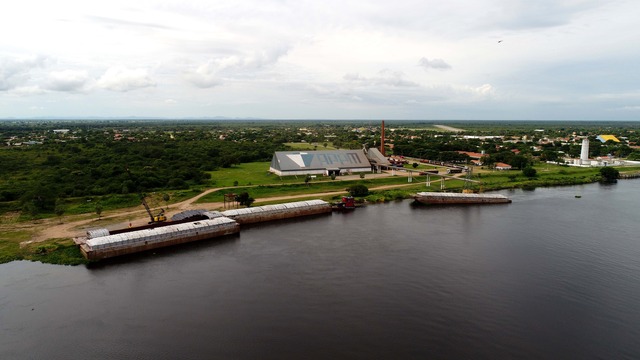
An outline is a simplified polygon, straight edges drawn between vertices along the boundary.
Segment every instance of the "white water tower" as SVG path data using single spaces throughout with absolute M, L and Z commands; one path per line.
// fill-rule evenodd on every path
M 581 152 L 580 159 L 580 163 L 581 165 L 587 163 L 589 158 L 589 140 L 586 138 L 582 140 Z

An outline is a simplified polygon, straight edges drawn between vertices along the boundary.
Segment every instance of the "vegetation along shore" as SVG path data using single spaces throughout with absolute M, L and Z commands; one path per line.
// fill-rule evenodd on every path
M 337 176 L 279 176 L 268 171 L 274 152 L 379 148 L 381 141 L 381 127 L 379 121 L 151 121 L 28 121 L 0 121 L 0 230 L 0 263 L 21 259 L 60 264 L 86 263 L 71 238 L 91 228 L 140 224 L 148 220 L 141 198 L 155 211 L 162 209 L 169 215 L 192 209 L 222 209 L 226 194 L 233 193 L 240 196 L 242 206 L 260 205 L 315 198 L 334 201 L 350 191 L 360 202 L 373 203 L 407 198 L 420 191 L 461 191 L 465 187 L 475 191 L 583 184 L 629 177 L 640 172 L 637 122 L 468 122 L 388 121 L 384 140 L 386 153 L 401 169 L 386 168 L 381 171 L 344 174 Z M 472 170 L 442 182 L 428 171 L 445 172 L 452 166 Z M 574 166 L 584 154 L 584 139 L 589 142 L 588 159 L 603 166 Z

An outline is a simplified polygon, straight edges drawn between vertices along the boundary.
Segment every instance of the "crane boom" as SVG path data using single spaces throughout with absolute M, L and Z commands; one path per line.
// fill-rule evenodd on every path
M 150 218 L 150 220 L 149 224 L 166 221 L 166 217 L 164 214 L 164 209 L 161 209 L 159 213 L 158 214 L 154 216 L 147 202 L 143 193 L 139 191 L 138 193 L 142 204 L 144 207 Z M 133 181 L 133 177 L 129 169 L 127 168 L 126 170 L 131 180 Z

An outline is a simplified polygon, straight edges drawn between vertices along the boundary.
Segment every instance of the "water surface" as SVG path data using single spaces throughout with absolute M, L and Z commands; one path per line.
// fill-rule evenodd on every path
M 238 236 L 123 258 L 89 267 L 69 267 L 19 261 L 0 266 L 0 359 L 47 358 L 83 359 L 322 358 L 539 359 L 568 358 L 593 359 L 635 359 L 640 357 L 640 255 L 639 224 L 640 180 L 627 180 L 611 186 L 591 185 L 508 192 L 500 192 L 513 198 L 513 204 L 484 206 L 415 207 L 408 200 L 371 206 L 351 212 L 244 228 Z

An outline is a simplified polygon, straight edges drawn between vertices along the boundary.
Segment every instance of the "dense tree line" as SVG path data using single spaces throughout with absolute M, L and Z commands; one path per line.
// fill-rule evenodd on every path
M 209 171 L 245 162 L 270 160 L 274 151 L 285 149 L 283 145 L 264 137 L 253 141 L 232 141 L 220 139 L 218 134 L 202 130 L 195 130 L 175 134 L 136 132 L 127 133 L 127 138 L 115 138 L 113 131 L 85 133 L 78 139 L 61 142 L 44 140 L 42 144 L 0 149 L 0 202 L 18 202 L 24 208 L 29 207 L 31 212 L 54 210 L 57 199 L 61 198 L 145 192 L 167 189 L 182 189 L 206 183 L 210 176 Z

